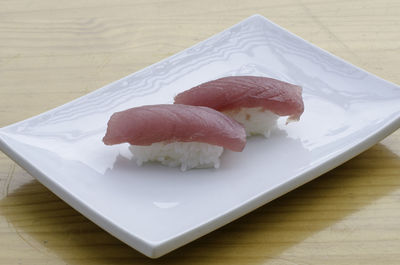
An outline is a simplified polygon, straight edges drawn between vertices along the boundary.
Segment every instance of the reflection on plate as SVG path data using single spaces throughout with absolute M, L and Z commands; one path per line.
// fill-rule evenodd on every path
M 61 198 L 101 227 L 139 251 L 151 257 L 158 257 L 211 231 L 237 218 L 335 167 L 366 149 L 400 127 L 400 91 L 399 87 L 357 68 L 301 39 L 260 16 L 256 15 L 184 51 L 78 99 L 38 116 L 0 129 L 0 146 L 2 150 Z M 112 113 L 131 107 L 148 104 L 170 103 L 176 94 L 200 83 L 228 75 L 255 75 L 271 77 L 303 86 L 304 90 L 305 111 L 300 122 L 287 125 L 281 119 L 279 127 L 268 140 L 256 137 L 250 139 L 243 153 L 224 152 L 220 169 L 205 169 L 182 172 L 175 168 L 169 168 L 154 164 L 136 167 L 126 144 L 111 147 L 103 145 L 101 139 L 105 131 L 107 121 Z

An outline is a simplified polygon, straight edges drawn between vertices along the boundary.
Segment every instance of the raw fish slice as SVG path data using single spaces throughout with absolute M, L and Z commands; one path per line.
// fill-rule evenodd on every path
M 242 151 L 246 142 L 246 135 L 243 127 L 236 121 L 217 111 L 210 108 L 177 104 L 151 105 L 133 108 L 113 114 L 109 120 L 106 134 L 103 139 L 105 144 L 110 145 L 127 142 L 132 145 L 147 146 L 159 142 L 197 142 L 220 146 L 235 151 Z
M 300 117 L 304 110 L 304 106 L 302 98 L 302 87 L 274 79 L 265 77 L 247 76 L 230 76 L 207 82 L 192 88 L 179 94 L 175 98 L 175 104 L 183 104 L 197 106 L 205 106 L 220 111 L 229 111 L 242 108 L 251 108 L 260 107 L 280 116 L 289 116 L 289 120 L 299 120 Z

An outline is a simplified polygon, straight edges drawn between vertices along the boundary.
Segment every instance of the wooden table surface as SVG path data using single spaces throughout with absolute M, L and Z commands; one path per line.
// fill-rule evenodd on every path
M 144 0 L 28 1 L 1 0 L 0 5 L 0 127 L 35 115 L 78 97 L 184 49 L 228 27 L 255 13 L 261 14 L 309 41 L 385 79 L 400 85 L 400 2 L 396 0 L 358 0 L 354 1 L 312 0 L 248 1 L 182 0 L 148 1 Z M 105 232 L 62 201 L 2 153 L 0 155 L 0 264 L 256 264 L 400 264 L 400 130 L 345 164 L 236 221 L 157 260 L 147 258 Z

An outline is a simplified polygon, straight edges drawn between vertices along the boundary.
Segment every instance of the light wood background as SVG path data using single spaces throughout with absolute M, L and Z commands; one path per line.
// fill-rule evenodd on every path
M 396 0 L 282 0 L 278 1 L 178 0 L 153 1 L 141 0 L 112 1 L 100 0 L 73 1 L 67 0 L 54 1 L 2 0 L 0 4 L 0 127 L 35 115 L 64 103 L 186 48 L 226 28 L 255 13 L 261 14 L 311 42 L 381 77 L 400 85 L 400 1 Z M 400 264 L 400 130 L 380 143 L 336 169 L 242 218 L 157 260 L 148 259 L 99 228 L 54 195 L 3 154 L 0 154 L 0 264 L 179 264 Z

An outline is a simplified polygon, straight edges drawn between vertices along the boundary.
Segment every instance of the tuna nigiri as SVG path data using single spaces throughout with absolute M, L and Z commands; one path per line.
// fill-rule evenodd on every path
M 245 127 L 247 135 L 262 134 L 267 137 L 276 125 L 276 121 L 279 116 L 289 116 L 287 122 L 299 120 L 304 110 L 304 106 L 302 98 L 302 87 L 271 78 L 252 76 L 230 76 L 207 82 L 199 85 L 181 93 L 175 97 L 175 104 L 183 104 L 197 106 L 205 106 L 222 112 L 241 123 Z
M 241 124 L 221 113 L 210 108 L 177 104 L 166 104 L 162 105 L 152 105 L 137 107 L 115 113 L 110 117 L 106 134 L 102 141 L 107 145 L 119 144 L 127 142 L 131 144 L 130 149 L 139 165 L 147 161 L 157 161 L 170 166 L 181 166 L 182 170 L 198 167 L 219 167 L 219 158 L 225 148 L 239 152 L 243 150 L 246 142 L 245 130 Z

